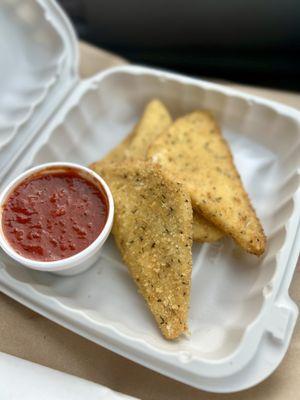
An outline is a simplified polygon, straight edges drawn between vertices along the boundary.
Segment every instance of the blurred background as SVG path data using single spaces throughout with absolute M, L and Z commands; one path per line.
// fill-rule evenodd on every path
M 300 91 L 300 0 L 154 0 L 150 1 L 136 0 L 58 0 L 72 20 L 78 35 L 82 39 L 95 45 L 116 53 L 135 63 L 163 68 L 199 77 L 232 81 L 254 85 L 296 91 Z

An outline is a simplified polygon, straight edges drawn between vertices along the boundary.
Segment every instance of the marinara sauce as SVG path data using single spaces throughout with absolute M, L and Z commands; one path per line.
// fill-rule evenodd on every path
M 73 168 L 57 172 L 44 172 L 31 176 L 18 185 L 9 195 L 4 205 L 2 217 L 2 229 L 7 240 L 17 253 L 27 258 L 42 261 L 52 261 L 64 259 L 82 251 L 92 243 L 99 235 L 103 229 L 108 215 L 108 205 L 106 197 L 96 185 L 82 177 Z

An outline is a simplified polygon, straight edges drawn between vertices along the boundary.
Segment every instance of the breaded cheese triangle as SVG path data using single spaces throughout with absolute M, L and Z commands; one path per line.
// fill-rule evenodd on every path
M 202 243 L 207 242 L 213 242 L 217 241 L 223 237 L 225 235 L 218 228 L 206 219 L 199 214 L 199 213 L 194 211 L 193 214 L 193 240 L 196 242 Z
M 191 249 L 192 243 L 192 209 L 189 195 L 182 189 L 182 185 L 166 177 L 159 166 L 150 163 L 134 161 L 121 163 L 117 165 L 109 164 L 100 168 L 95 167 L 95 172 L 99 173 L 107 182 L 113 194 L 115 206 L 113 233 L 123 259 L 155 318 L 157 323 L 163 334 L 168 339 L 175 339 L 188 329 L 188 315 L 191 279 L 192 257 Z
M 154 99 L 147 104 L 144 111 L 142 116 L 137 125 L 135 129 L 135 134 L 129 144 L 128 149 L 128 157 L 132 157 L 134 159 L 138 159 L 145 160 L 148 148 L 151 143 L 154 139 L 165 131 L 172 123 L 172 119 L 167 109 L 161 101 Z
M 204 217 L 230 236 L 243 248 L 250 253 L 261 255 L 265 250 L 266 240 L 262 226 L 255 213 L 248 196 L 244 189 L 241 179 L 234 165 L 232 155 L 228 145 L 222 135 L 216 122 L 210 113 L 203 111 L 196 111 L 176 120 L 165 133 L 159 136 L 151 145 L 148 152 L 149 159 L 159 164 L 168 170 L 170 174 L 180 180 L 186 187 L 190 194 L 194 210 L 199 211 Z
M 98 169 L 102 165 L 108 162 L 113 162 L 117 163 L 126 159 L 139 159 L 144 160 L 149 146 L 155 138 L 168 128 L 172 122 L 171 117 L 165 105 L 160 100 L 153 100 L 146 105 L 143 115 L 131 133 L 102 159 L 90 165 L 91 168 L 97 168 L 96 164 L 98 164 Z M 198 242 L 212 242 L 218 240 L 224 235 L 220 230 L 198 213 L 194 211 L 194 216 L 193 239 Z

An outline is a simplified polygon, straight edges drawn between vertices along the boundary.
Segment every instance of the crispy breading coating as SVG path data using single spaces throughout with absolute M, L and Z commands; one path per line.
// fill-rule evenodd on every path
M 203 243 L 204 242 L 213 242 L 217 241 L 223 237 L 225 235 L 220 230 L 197 212 L 193 212 L 193 240 L 197 242 Z
M 119 162 L 129 158 L 132 159 L 139 158 L 144 160 L 149 146 L 155 138 L 165 130 L 172 122 L 171 116 L 163 103 L 158 100 L 153 100 L 147 104 L 142 117 L 131 133 L 118 145 L 102 159 L 90 165 L 90 168 L 96 168 L 95 165 L 110 162 Z M 198 242 L 212 242 L 220 239 L 224 234 L 217 228 L 198 213 L 194 213 L 193 239 Z
M 132 161 L 120 163 L 118 165 L 110 164 L 94 166 L 96 172 L 100 174 L 107 182 L 113 194 L 115 205 L 115 216 L 113 228 L 114 237 L 122 255 L 123 259 L 155 318 L 164 336 L 168 339 L 174 339 L 188 330 L 188 315 L 191 279 L 192 257 L 191 249 L 192 243 L 192 210 L 190 198 L 182 188 L 181 184 L 167 178 L 159 166 L 146 162 Z
M 172 122 L 172 119 L 167 109 L 161 101 L 154 99 L 147 104 L 144 111 L 142 116 L 137 125 L 135 131 L 136 133 L 129 144 L 128 149 L 128 156 L 134 159 L 138 159 L 145 160 L 147 152 L 149 146 L 154 139 L 165 131 L 169 127 Z
M 196 111 L 176 120 L 165 133 L 161 135 L 151 144 L 148 154 L 149 159 L 163 166 L 175 177 L 184 183 L 190 194 L 194 210 L 199 211 L 204 217 L 230 236 L 243 248 L 250 253 L 260 255 L 265 251 L 266 239 L 262 226 L 256 215 L 234 164 L 231 152 L 214 118 L 208 111 Z

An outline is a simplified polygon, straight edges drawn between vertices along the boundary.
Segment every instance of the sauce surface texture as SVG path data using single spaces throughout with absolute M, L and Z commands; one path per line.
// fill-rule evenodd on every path
M 54 261 L 63 259 L 78 253 L 87 247 L 96 239 L 103 229 L 108 215 L 108 205 L 104 194 L 92 183 L 83 178 L 73 169 L 67 171 L 43 173 L 28 178 L 18 185 L 9 195 L 4 205 L 2 220 L 3 233 L 10 244 L 20 255 L 34 260 L 45 261 Z

